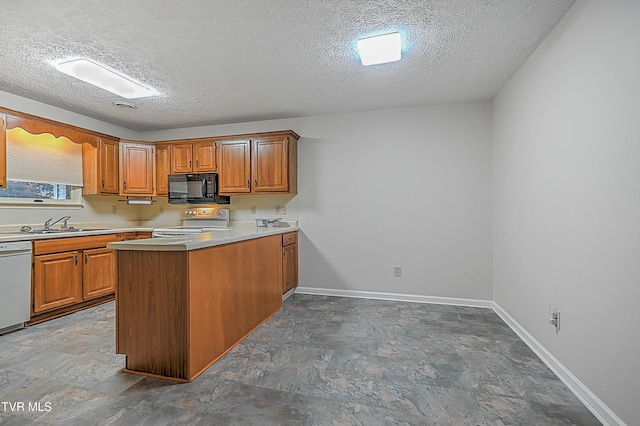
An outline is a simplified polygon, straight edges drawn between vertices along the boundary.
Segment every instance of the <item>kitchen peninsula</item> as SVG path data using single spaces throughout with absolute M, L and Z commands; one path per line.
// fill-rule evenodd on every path
M 127 356 L 125 372 L 140 374 L 185 382 L 191 381 L 282 307 L 283 253 L 283 236 L 298 230 L 295 226 L 274 228 L 237 228 L 173 237 L 111 243 L 107 246 L 117 250 L 118 273 L 116 307 L 116 352 Z

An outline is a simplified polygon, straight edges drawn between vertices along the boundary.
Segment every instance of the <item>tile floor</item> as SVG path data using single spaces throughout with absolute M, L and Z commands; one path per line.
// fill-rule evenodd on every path
M 115 354 L 114 302 L 0 337 L 0 425 L 60 424 L 69 425 L 432 425 L 547 425 L 564 424 L 591 425 L 600 423 L 507 326 L 489 309 L 294 294 L 284 304 L 283 309 L 192 383 L 180 384 L 122 373 L 124 356 Z M 23 411 L 17 403 L 25 403 Z

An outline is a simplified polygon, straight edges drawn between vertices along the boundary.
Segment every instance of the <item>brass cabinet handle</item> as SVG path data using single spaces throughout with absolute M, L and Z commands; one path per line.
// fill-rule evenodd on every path
M 258 182 L 256 178 L 254 181 L 255 186 L 258 187 Z
M 199 167 L 199 160 L 196 160 L 196 167 Z
M 124 189 L 128 188 L 127 187 L 126 181 L 124 181 L 123 184 Z
M 247 182 L 247 187 L 250 187 L 250 179 L 248 179 Z
M 75 259 L 75 263 L 77 266 L 78 262 L 78 257 L 76 254 Z
M 103 178 L 101 181 L 102 188 L 104 188 L 105 184 L 105 182 Z
M 86 253 L 84 256 L 84 259 L 85 265 L 88 261 L 88 256 Z

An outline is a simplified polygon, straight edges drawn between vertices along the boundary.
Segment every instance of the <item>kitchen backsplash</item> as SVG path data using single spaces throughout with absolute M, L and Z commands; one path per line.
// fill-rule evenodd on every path
M 171 226 L 181 224 L 182 215 L 187 206 L 175 205 L 168 204 L 166 197 L 154 198 L 154 203 L 150 205 L 129 205 L 121 200 L 125 197 L 111 196 L 85 196 L 82 200 L 82 207 L 78 206 L 70 207 L 20 206 L 0 205 L 0 229 L 9 229 L 18 228 L 23 225 L 40 226 L 48 219 L 52 217 L 57 218 L 67 215 L 71 216 L 70 224 L 88 226 L 106 225 L 114 228 L 142 226 L 147 227 Z M 230 207 L 232 221 L 252 221 L 256 218 L 272 218 L 279 217 L 286 221 L 298 221 L 297 195 L 285 195 L 244 195 L 232 196 Z

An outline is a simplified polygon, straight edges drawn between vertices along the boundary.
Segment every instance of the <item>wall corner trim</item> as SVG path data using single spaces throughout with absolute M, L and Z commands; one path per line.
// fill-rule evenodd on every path
M 491 306 L 496 313 L 518 336 L 552 371 L 576 396 L 594 415 L 604 426 L 626 426 L 626 423 L 621 419 L 602 401 L 592 392 L 539 342 L 530 334 L 512 317 L 501 307 L 496 302 L 491 302 Z

